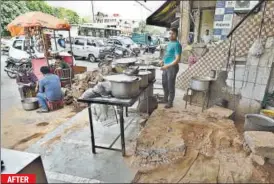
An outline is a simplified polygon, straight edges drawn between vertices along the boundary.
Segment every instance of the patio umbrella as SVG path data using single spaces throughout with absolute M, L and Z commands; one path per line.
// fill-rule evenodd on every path
M 10 24 L 8 24 L 7 28 L 10 32 L 12 36 L 24 35 L 24 28 L 27 27 L 37 27 L 37 26 L 50 29 L 59 30 L 69 30 L 70 28 L 70 24 L 65 20 L 59 19 L 51 15 L 40 12 L 29 12 L 15 18 Z

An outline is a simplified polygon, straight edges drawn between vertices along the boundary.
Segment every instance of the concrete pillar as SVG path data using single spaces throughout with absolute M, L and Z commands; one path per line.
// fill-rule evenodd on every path
M 181 44 L 187 44 L 188 40 L 190 25 L 190 14 L 189 16 L 190 10 L 190 1 L 188 0 L 186 1 L 180 1 L 181 11 L 181 23 L 180 21 L 181 29 L 181 36 L 180 41 L 181 39 Z
M 199 41 L 199 31 L 200 21 L 200 17 L 201 13 L 199 9 L 197 9 L 194 15 L 195 22 L 194 35 L 194 43 L 198 43 Z

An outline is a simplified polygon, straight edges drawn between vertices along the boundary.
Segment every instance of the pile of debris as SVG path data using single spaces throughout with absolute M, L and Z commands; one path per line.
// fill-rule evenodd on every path
M 87 72 L 75 75 L 74 80 L 73 78 L 73 83 L 71 87 L 67 87 L 63 90 L 64 94 L 64 98 L 65 104 L 69 105 L 69 104 L 73 103 L 76 109 L 77 107 L 78 109 L 79 105 L 77 102 L 77 99 L 88 89 L 93 87 L 99 82 L 103 81 L 103 76 L 99 70 L 94 70 L 92 71 L 87 71 Z

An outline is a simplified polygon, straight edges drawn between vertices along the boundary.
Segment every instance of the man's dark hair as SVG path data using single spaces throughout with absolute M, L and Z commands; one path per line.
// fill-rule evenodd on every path
M 174 32 L 176 35 L 177 37 L 178 35 L 178 29 L 176 28 L 171 28 L 170 31 Z
M 60 56 L 58 54 L 55 58 L 56 59 L 61 60 L 64 59 Z
M 40 69 L 40 72 L 45 75 L 46 74 L 50 73 L 50 68 L 46 66 L 42 66 Z

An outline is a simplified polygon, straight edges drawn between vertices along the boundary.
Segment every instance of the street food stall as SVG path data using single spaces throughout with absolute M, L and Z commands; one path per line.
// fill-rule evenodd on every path
M 71 39 L 70 34 L 70 27 L 69 23 L 65 20 L 59 19 L 51 15 L 40 12 L 29 12 L 19 16 L 14 19 L 7 27 L 13 37 L 23 35 L 25 36 L 25 44 L 24 46 L 29 54 L 32 58 L 32 66 L 34 74 L 39 78 L 43 77 L 42 76 L 39 69 L 43 66 L 49 66 L 54 73 L 55 67 L 55 59 L 54 59 L 57 55 L 62 57 L 63 61 L 65 62 L 72 68 L 74 64 L 74 59 L 72 50 L 71 41 L 69 47 L 70 51 L 65 48 L 66 47 L 64 44 L 63 50 L 58 51 L 57 43 L 55 33 L 55 31 L 60 31 L 60 30 L 69 32 L 69 39 Z M 44 53 L 42 58 L 32 57 L 36 53 Z M 54 43 L 52 43 L 52 31 L 53 35 Z M 52 46 L 55 45 L 55 48 Z
M 85 91 L 82 96 L 78 98 L 78 102 L 84 103 L 88 105 L 88 112 L 91 134 L 92 153 L 96 153 L 96 148 L 100 149 L 104 149 L 122 152 L 123 157 L 126 155 L 125 142 L 125 130 L 127 126 L 125 128 L 124 111 L 127 117 L 128 115 L 128 107 L 131 107 L 134 103 L 138 101 L 138 107 L 145 107 L 142 111 L 146 111 L 142 113 L 150 114 L 153 107 L 152 111 L 156 108 L 150 100 L 153 98 L 153 86 L 155 82 L 155 76 L 156 68 L 148 64 L 141 63 L 137 58 L 123 58 L 115 60 L 116 65 L 120 66 L 118 71 L 103 77 L 104 82 L 99 83 L 94 87 Z M 120 126 L 120 133 L 117 138 L 113 141 L 109 147 L 100 146 L 96 144 L 94 129 L 94 121 L 96 121 L 96 117 L 93 117 L 95 109 L 92 109 L 91 105 L 95 105 L 97 104 L 111 106 L 116 106 L 118 111 L 116 119 Z M 120 137 L 121 139 L 121 149 L 112 148 L 113 146 Z M 141 112 L 139 109 L 138 112 Z

